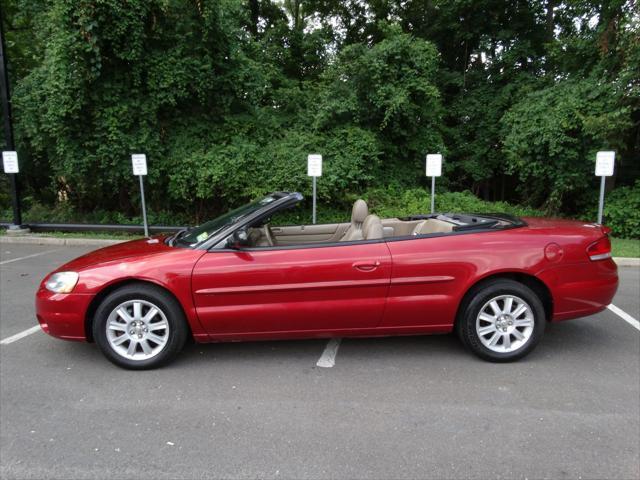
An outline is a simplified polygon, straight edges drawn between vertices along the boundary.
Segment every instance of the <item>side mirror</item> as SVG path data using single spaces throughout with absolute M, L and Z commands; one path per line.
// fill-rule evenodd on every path
M 244 246 L 248 245 L 248 235 L 245 229 L 237 230 L 231 235 L 227 239 L 226 244 L 227 248 L 235 249 L 239 249 Z

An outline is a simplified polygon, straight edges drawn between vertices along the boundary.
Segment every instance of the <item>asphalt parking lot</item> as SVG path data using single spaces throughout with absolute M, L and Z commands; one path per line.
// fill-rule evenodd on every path
M 327 344 L 325 340 L 189 345 L 177 361 L 163 369 L 146 372 L 123 371 L 105 360 L 95 345 L 60 341 L 39 331 L 0 347 L 0 477 L 5 478 L 403 478 L 531 478 L 636 479 L 640 477 L 640 332 L 610 310 L 591 317 L 548 326 L 544 340 L 532 354 L 517 364 L 488 364 L 465 352 L 454 336 L 342 340 L 332 369 L 316 366 Z M 35 325 L 33 295 L 42 276 L 63 262 L 94 248 L 0 244 L 0 339 L 6 339 Z M 636 267 L 620 268 L 621 286 L 613 304 L 635 318 L 640 318 L 640 270 Z

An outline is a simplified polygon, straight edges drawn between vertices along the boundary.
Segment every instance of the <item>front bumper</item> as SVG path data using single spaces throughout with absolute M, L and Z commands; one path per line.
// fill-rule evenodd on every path
M 87 333 L 85 330 L 85 321 L 87 309 L 95 295 L 89 294 L 79 294 L 75 293 L 65 294 L 59 294 L 51 292 L 43 287 L 41 287 L 36 294 L 35 306 L 37 319 L 43 331 L 52 336 L 59 338 L 70 340 L 83 341 L 87 341 Z

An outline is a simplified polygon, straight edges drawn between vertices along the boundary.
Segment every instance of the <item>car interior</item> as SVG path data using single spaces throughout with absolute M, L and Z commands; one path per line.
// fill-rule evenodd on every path
M 247 247 L 256 247 L 288 246 L 318 243 L 331 243 L 399 237 L 437 233 L 449 233 L 454 231 L 464 223 L 452 217 L 440 215 L 433 215 L 410 217 L 405 219 L 397 218 L 380 219 L 377 215 L 370 214 L 367 203 L 361 199 L 357 199 L 353 205 L 350 222 L 340 223 L 308 225 L 289 225 L 281 226 L 272 224 L 271 218 L 252 226 L 247 229 L 248 236 Z

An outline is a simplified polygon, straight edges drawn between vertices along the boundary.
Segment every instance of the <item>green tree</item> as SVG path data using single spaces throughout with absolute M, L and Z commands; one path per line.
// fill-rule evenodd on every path
M 7 39 L 17 143 L 22 161 L 26 203 L 41 212 L 51 207 L 78 217 L 103 209 L 105 218 L 127 218 L 138 212 L 137 188 L 130 172 L 130 153 L 143 150 L 149 156 L 149 205 L 157 218 L 171 218 L 166 212 L 197 221 L 270 189 L 309 190 L 304 161 L 310 151 L 322 152 L 327 163 L 319 188 L 322 201 L 342 211 L 354 196 L 386 188 L 393 193 L 424 183 L 424 154 L 433 150 L 445 153 L 445 175 L 439 187 L 459 191 L 470 190 L 486 199 L 520 202 L 556 213 L 575 214 L 592 204 L 594 151 L 615 147 L 619 163 L 609 187 L 631 185 L 640 174 L 640 41 L 637 8 L 633 0 L 321 0 L 144 0 L 91 2 L 71 0 L 0 0 Z M 0 199 L 8 208 L 6 186 L 0 185 Z
M 563 206 L 575 212 L 571 201 L 575 202 L 577 193 L 583 193 L 592 181 L 596 151 L 604 149 L 621 149 L 622 140 L 618 135 L 631 127 L 629 108 L 621 105 L 621 90 L 612 90 L 612 85 L 595 79 L 577 81 L 567 80 L 543 90 L 530 93 L 514 106 L 504 117 L 505 133 L 505 145 L 510 172 L 516 174 L 521 180 L 521 193 L 535 204 L 542 204 L 550 213 L 558 213 Z

